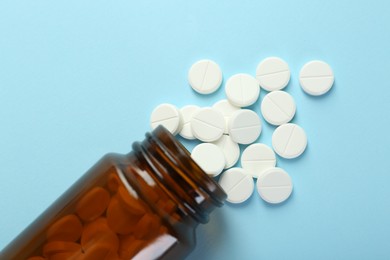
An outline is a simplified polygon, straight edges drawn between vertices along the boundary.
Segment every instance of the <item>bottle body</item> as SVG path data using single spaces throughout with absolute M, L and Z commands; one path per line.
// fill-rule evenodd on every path
M 141 143 L 134 143 L 132 152 L 126 155 L 110 154 L 104 157 L 84 175 L 33 223 L 0 253 L 0 259 L 73 259 L 77 260 L 86 259 L 178 259 L 184 258 L 195 247 L 194 228 L 201 222 L 207 222 L 208 213 L 216 206 L 221 206 L 225 195 L 218 185 L 207 176 L 191 159 L 187 151 L 163 128 L 158 128 Z

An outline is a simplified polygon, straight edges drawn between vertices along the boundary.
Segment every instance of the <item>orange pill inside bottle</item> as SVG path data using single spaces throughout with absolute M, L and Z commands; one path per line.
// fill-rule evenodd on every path
M 144 141 L 133 143 L 133 151 L 127 154 L 108 154 L 100 160 L 4 249 L 0 253 L 0 259 L 17 259 L 40 260 L 57 259 L 90 260 L 169 259 L 183 259 L 195 248 L 194 232 L 199 223 L 207 223 L 211 211 L 223 205 L 226 195 L 216 182 L 208 176 L 191 158 L 187 150 L 164 128 L 160 126 L 151 133 L 147 133 Z

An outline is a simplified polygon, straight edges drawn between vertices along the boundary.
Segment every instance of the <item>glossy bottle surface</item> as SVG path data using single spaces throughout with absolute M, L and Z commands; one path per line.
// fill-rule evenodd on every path
M 133 151 L 126 155 L 109 154 L 104 157 L 84 175 L 35 221 L 4 249 L 0 252 L 0 259 L 59 260 L 64 259 L 87 260 L 145 259 L 182 259 L 190 253 L 195 245 L 194 231 L 198 223 L 206 223 L 210 212 L 217 206 L 221 206 L 226 196 L 219 186 L 199 168 L 191 158 L 187 150 L 163 128 L 159 127 L 146 137 L 142 143 L 133 143 Z

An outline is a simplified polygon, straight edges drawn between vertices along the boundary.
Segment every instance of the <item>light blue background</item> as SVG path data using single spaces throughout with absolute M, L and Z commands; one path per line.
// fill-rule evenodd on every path
M 144 132 L 149 130 L 149 115 L 154 107 L 163 102 L 173 103 L 179 107 L 189 104 L 208 106 L 225 97 L 222 87 L 216 94 L 204 97 L 196 94 L 187 86 L 187 72 L 192 63 L 203 58 L 213 59 L 221 65 L 225 80 L 233 74 L 243 72 L 253 74 L 259 61 L 268 56 L 280 56 L 289 63 L 292 75 L 287 91 L 295 98 L 298 110 L 294 122 L 300 124 L 307 131 L 309 146 L 302 158 L 290 161 L 278 158 L 278 165 L 290 173 L 295 184 L 293 196 L 283 205 L 271 206 L 262 201 L 256 193 L 243 205 L 227 205 L 213 214 L 210 223 L 198 229 L 198 246 L 189 259 L 390 259 L 390 173 L 389 166 L 390 88 L 388 78 L 390 71 L 390 5 L 385 1 L 298 0 L 294 1 L 207 1 L 203 0 L 191 1 L 26 1 L 2 0 L 0 6 L 0 249 L 4 246 L 32 221 L 104 154 L 111 151 L 125 153 L 131 150 L 131 142 L 143 139 Z M 303 64 L 311 59 L 323 59 L 331 65 L 336 75 L 335 87 L 325 96 L 316 99 L 305 94 L 298 85 L 298 73 Z M 269 144 L 273 128 L 263 121 L 263 132 L 259 141 Z M 259 112 L 259 102 L 253 108 Z

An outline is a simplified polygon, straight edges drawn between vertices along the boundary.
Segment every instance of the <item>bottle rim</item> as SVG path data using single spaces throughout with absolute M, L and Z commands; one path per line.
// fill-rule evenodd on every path
M 227 196 L 218 183 L 205 173 L 197 163 L 192 159 L 190 154 L 186 148 L 167 130 L 163 126 L 159 126 L 151 133 L 147 133 L 145 140 L 141 143 L 134 143 L 133 148 L 135 152 L 142 156 L 145 161 L 149 164 L 152 169 L 161 166 L 158 161 L 165 161 L 166 165 L 170 170 L 161 172 L 165 176 L 160 176 L 162 182 L 166 185 L 171 186 L 173 193 L 176 189 L 180 189 L 184 192 L 185 196 L 182 195 L 184 202 L 183 204 L 189 213 L 198 221 L 202 223 L 208 222 L 208 215 L 216 207 L 221 207 Z M 180 181 L 186 187 L 181 187 L 175 183 L 167 181 L 168 178 Z M 180 197 L 180 194 L 175 194 Z

